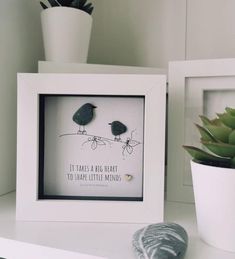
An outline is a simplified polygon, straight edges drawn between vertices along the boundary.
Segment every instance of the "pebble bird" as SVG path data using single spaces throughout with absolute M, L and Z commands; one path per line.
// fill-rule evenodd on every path
M 114 121 L 111 123 L 108 124 L 111 125 L 111 131 L 114 136 L 115 136 L 114 140 L 119 141 L 121 140 L 120 135 L 126 132 L 127 130 L 126 124 L 125 126 L 122 122 L 118 121 Z
M 79 125 L 79 128 L 78 133 L 85 134 L 86 134 L 85 126 L 91 122 L 94 116 L 94 109 L 97 108 L 97 107 L 90 103 L 87 103 L 83 105 L 74 113 L 72 120 Z

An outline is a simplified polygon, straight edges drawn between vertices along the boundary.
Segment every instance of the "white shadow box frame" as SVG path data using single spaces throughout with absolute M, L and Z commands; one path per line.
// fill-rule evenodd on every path
M 230 106 L 235 108 L 235 59 L 216 59 L 212 60 L 205 60 L 183 61 L 170 62 L 169 67 L 169 82 L 168 131 L 168 148 L 167 171 L 167 199 L 171 201 L 194 202 L 193 189 L 191 177 L 190 162 L 191 157 L 182 148 L 183 144 L 200 146 L 199 142 L 200 136 L 194 124 L 201 123 L 198 116 L 201 114 L 214 118 L 218 112 L 223 112 L 225 107 Z
M 163 221 L 164 188 L 165 121 L 166 95 L 166 75 L 148 75 L 62 74 L 18 74 L 18 117 L 17 140 L 17 201 L 16 216 L 17 220 L 103 222 L 131 222 L 136 223 L 159 222 Z M 106 138 L 107 131 L 101 132 L 98 119 L 110 115 L 115 114 L 121 109 L 124 118 L 130 119 L 141 117 L 142 125 L 135 127 L 129 127 L 121 136 L 121 141 L 112 141 L 112 135 Z M 86 133 L 78 132 L 78 127 L 71 118 L 70 113 L 68 122 L 67 117 L 69 109 L 77 102 L 84 103 L 94 102 L 98 103 L 97 113 L 92 123 L 98 125 L 94 127 L 98 135 L 90 135 L 89 124 Z M 128 156 L 142 155 L 141 165 L 137 169 L 141 169 L 141 186 L 137 188 L 141 195 L 120 195 L 122 190 L 127 191 L 125 184 L 137 184 L 135 170 L 124 176 L 118 166 L 128 162 Z M 121 182 L 119 193 L 114 195 L 107 193 L 100 195 L 96 186 L 102 187 L 107 178 L 102 178 L 105 171 L 112 175 L 107 181 L 114 178 Z M 89 189 L 84 189 L 84 193 L 78 195 L 65 186 L 69 180 L 66 169 L 73 174 L 75 170 L 78 178 L 73 183 L 88 181 L 101 181 L 95 184 L 83 184 Z M 85 148 L 89 155 L 84 158 L 86 163 L 76 162 L 63 169 L 60 163 L 78 151 L 78 158 L 83 159 L 81 154 Z M 86 165 L 90 154 L 96 164 L 101 161 L 95 175 L 103 171 L 99 178 L 86 178 L 86 173 L 92 170 L 90 165 Z M 111 154 L 111 159 L 119 165 L 115 167 L 105 155 L 94 156 L 92 152 L 97 150 L 97 147 L 109 149 Z M 132 100 L 137 100 L 137 113 L 133 108 Z M 75 142 L 81 137 L 85 140 L 76 147 Z M 59 133 L 58 129 L 60 124 L 67 127 Z M 56 173 L 64 170 L 64 179 Z M 61 139 L 66 140 L 66 145 L 60 146 Z M 104 127 L 109 127 L 109 131 L 114 134 L 109 125 L 105 123 Z M 135 135 L 139 128 L 142 128 L 142 133 Z M 115 146 L 119 146 L 119 154 L 115 150 Z M 97 114 L 103 107 L 103 113 Z M 67 125 L 72 125 L 77 128 L 71 128 Z M 54 190 L 51 183 L 56 184 Z M 57 140 L 53 142 L 54 134 Z M 119 107 L 114 105 L 121 102 Z M 81 169 L 83 174 L 78 175 Z M 82 184 L 77 186 L 82 189 Z M 46 174 L 51 175 L 47 179 Z M 108 182 L 107 187 L 112 186 Z M 71 189 L 75 186 L 70 185 Z M 61 156 L 57 156 L 58 152 Z M 111 174 L 115 173 L 115 177 Z

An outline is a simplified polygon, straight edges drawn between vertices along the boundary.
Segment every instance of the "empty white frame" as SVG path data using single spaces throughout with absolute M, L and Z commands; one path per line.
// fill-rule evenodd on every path
M 200 123 L 198 115 L 203 114 L 213 118 L 216 112 L 222 112 L 226 106 L 235 107 L 235 59 L 217 59 L 213 60 L 205 60 L 183 61 L 170 62 L 169 67 L 169 99 L 168 122 L 168 148 L 167 171 L 167 199 L 173 201 L 192 202 L 194 201 L 190 167 L 189 163 L 190 157 L 182 148 L 182 144 L 195 145 L 199 146 L 199 135 L 195 127 L 194 123 Z
M 66 221 L 101 222 L 159 222 L 163 220 L 164 186 L 164 171 L 165 113 L 166 77 L 163 75 L 109 75 L 41 74 L 19 74 L 18 79 L 18 134 L 17 161 L 17 206 L 16 215 L 18 220 Z M 144 139 L 143 148 L 144 152 L 143 159 L 143 201 L 113 200 L 99 200 L 63 199 L 63 197 L 58 199 L 40 198 L 39 173 L 40 155 L 39 151 L 40 129 L 43 128 L 40 124 L 39 116 L 40 112 L 40 96 L 134 96 L 144 96 Z

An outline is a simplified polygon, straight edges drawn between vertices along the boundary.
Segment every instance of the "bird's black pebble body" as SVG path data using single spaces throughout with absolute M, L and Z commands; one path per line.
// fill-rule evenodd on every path
M 94 111 L 93 111 L 96 106 L 95 106 L 90 103 L 87 103 L 83 105 L 74 113 L 73 117 L 73 121 L 79 125 L 83 125 L 83 126 L 88 124 L 93 119 L 94 115 Z
M 126 132 L 127 130 L 126 124 L 125 126 L 122 122 L 118 121 L 112 121 L 114 122 L 110 123 L 111 127 L 111 131 L 114 136 L 118 136 Z

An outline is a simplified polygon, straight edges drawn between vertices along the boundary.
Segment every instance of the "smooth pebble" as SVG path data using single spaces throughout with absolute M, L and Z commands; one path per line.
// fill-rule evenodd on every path
M 187 233 L 183 227 L 178 224 L 174 223 L 159 223 L 157 224 L 152 224 L 145 227 L 139 230 L 134 233 L 132 242 L 135 253 L 137 258 L 142 259 L 183 259 L 187 248 L 188 242 L 188 237 Z

